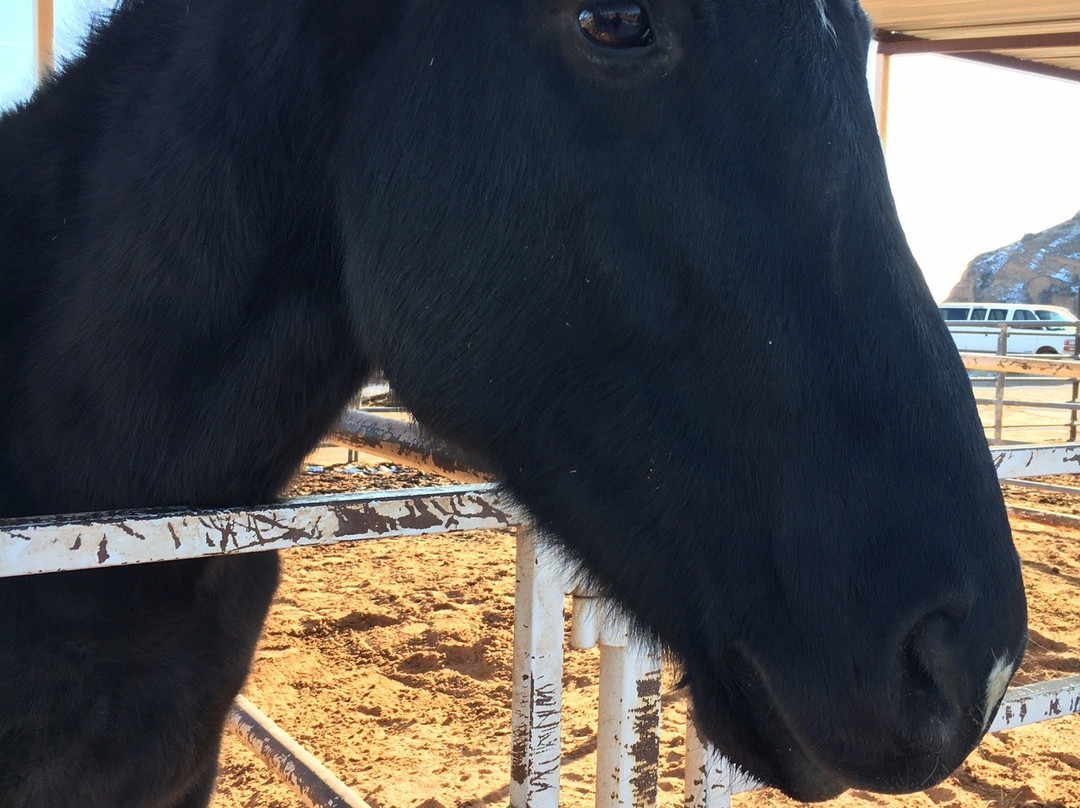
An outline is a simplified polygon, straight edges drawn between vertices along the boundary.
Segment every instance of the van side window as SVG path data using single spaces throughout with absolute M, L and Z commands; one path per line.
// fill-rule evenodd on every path
M 939 309 L 945 321 L 963 321 L 968 319 L 968 309 L 960 307 L 942 307 Z
M 971 312 L 970 319 L 974 321 L 981 321 L 986 319 L 987 308 L 974 308 Z
M 989 315 L 988 319 L 992 321 L 1006 321 L 1006 313 L 1007 313 L 1005 309 L 992 309 L 989 311 Z
M 1032 321 L 1037 319 L 1033 313 L 1027 310 L 1022 309 L 1014 310 L 1012 319 L 1017 320 Z

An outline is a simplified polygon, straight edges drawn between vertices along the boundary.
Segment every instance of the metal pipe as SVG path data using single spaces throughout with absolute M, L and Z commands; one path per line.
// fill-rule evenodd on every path
M 397 459 L 414 468 L 443 475 L 462 482 L 489 482 L 494 476 L 484 461 L 428 434 L 415 423 L 377 415 L 353 409 L 345 411 L 338 423 L 326 438 L 330 441 L 346 447 L 359 449 L 390 459 Z
M 1001 483 L 1040 491 L 1073 495 L 1080 495 L 1080 488 L 1037 482 L 1032 480 L 1020 479 L 1002 479 Z
M 368 804 L 243 696 L 237 696 L 227 716 L 227 726 L 287 785 L 311 808 L 372 808 Z
M 730 808 L 732 794 L 763 788 L 762 784 L 727 760 L 709 743 L 702 737 L 695 720 L 693 703 L 687 701 L 686 750 L 684 780 L 684 808 Z
M 1080 529 L 1080 517 L 1064 513 L 1033 509 L 1007 504 L 1006 509 L 1009 515 L 1026 520 L 1056 527 L 1062 527 L 1072 530 Z
M 991 454 L 999 479 L 1022 477 L 1034 477 L 1058 474 L 1073 474 L 1080 473 L 1080 447 L 1076 444 L 1056 444 L 1054 445 L 1023 445 L 1007 448 L 991 447 Z
M 613 615 L 599 627 L 600 663 L 595 808 L 653 808 L 657 805 L 660 713 L 661 707 L 661 649 L 659 641 L 653 636 L 634 638 L 629 618 Z
M 1045 682 L 1015 687 L 1009 689 L 993 721 L 988 728 L 988 732 L 996 732 L 1077 713 L 1080 709 L 1080 676 L 1071 676 Z
M 511 777 L 509 799 L 511 808 L 558 808 L 561 759 L 561 723 L 565 592 L 568 584 L 565 567 L 532 527 L 519 530 L 517 537 L 511 732 Z
M 0 520 L 0 577 L 232 554 L 376 538 L 390 538 L 479 529 L 503 529 L 521 524 L 526 518 L 520 506 L 494 484 L 475 484 L 395 491 L 379 491 L 302 498 L 254 509 L 181 510 L 149 513 L 134 511 Z

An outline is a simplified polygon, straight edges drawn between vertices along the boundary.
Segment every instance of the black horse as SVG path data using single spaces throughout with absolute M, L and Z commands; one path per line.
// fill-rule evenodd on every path
M 802 799 L 823 799 L 851 786 L 891 792 L 923 788 L 945 776 L 978 742 L 1025 645 L 1025 601 L 1006 516 L 966 377 L 898 226 L 865 87 L 868 21 L 852 0 L 126 0 L 60 75 L 0 122 L 0 517 L 142 506 L 256 504 L 275 496 L 372 367 L 381 367 L 422 424 L 484 458 L 544 526 L 681 659 L 705 733 L 750 773 Z M 2 580 L 0 591 L 0 804 L 6 808 L 190 808 L 209 800 L 224 712 L 243 680 L 278 576 L 274 554 Z

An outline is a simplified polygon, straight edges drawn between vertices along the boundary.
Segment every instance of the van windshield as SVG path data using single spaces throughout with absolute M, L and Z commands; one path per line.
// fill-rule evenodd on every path
M 1070 323 L 1075 321 L 1059 312 L 1048 310 L 1036 310 L 1035 313 L 1039 320 L 1046 321 L 1063 322 Z M 1049 328 L 1046 330 L 1063 331 L 1073 330 L 1065 327 Z

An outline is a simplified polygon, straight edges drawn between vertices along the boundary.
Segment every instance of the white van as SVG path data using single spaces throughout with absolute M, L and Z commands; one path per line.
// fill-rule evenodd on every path
M 1012 354 L 1054 354 L 1066 357 L 1073 356 L 1077 330 L 1076 325 L 1080 320 L 1066 309 L 1060 307 L 1025 304 L 951 302 L 939 304 L 939 309 L 951 332 L 958 349 L 964 351 L 979 351 L 997 353 L 1002 324 L 1007 324 L 1007 353 Z

